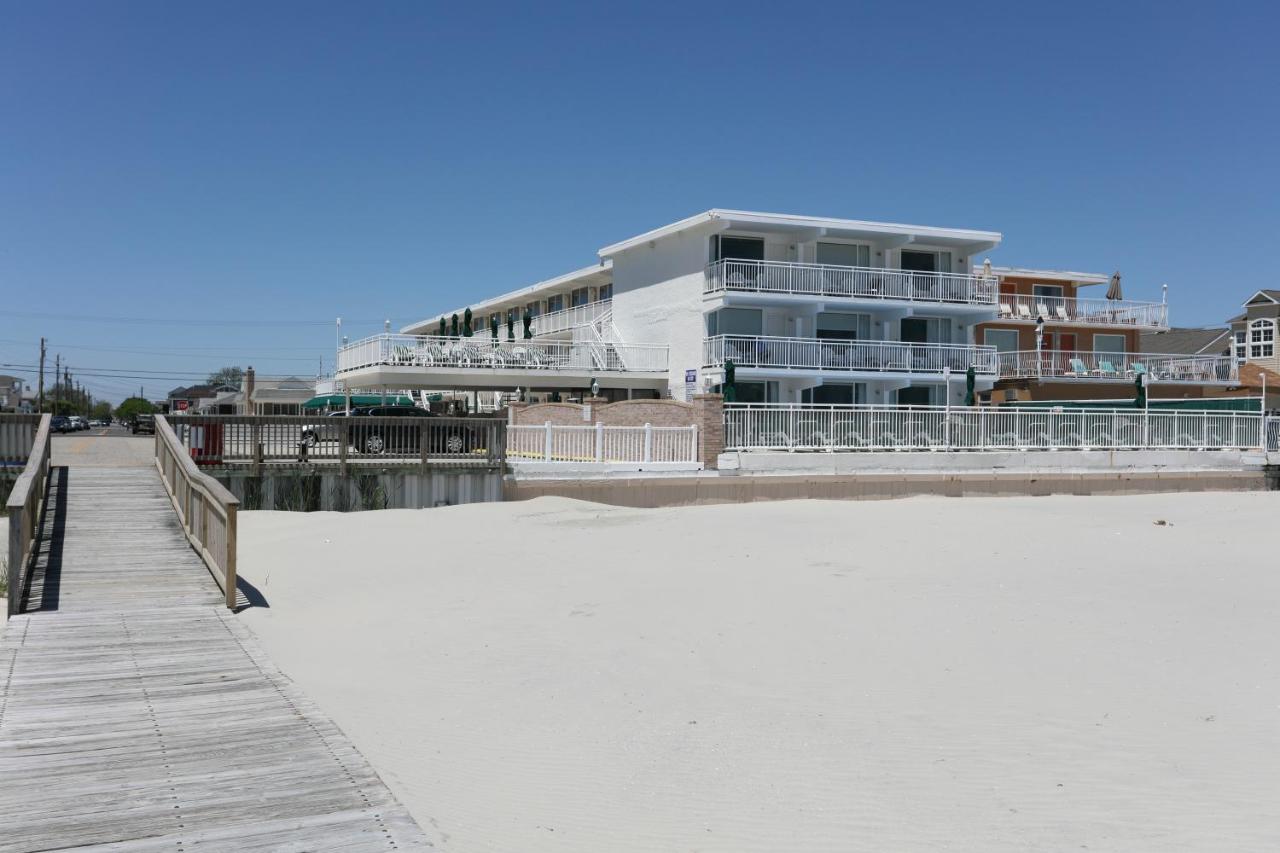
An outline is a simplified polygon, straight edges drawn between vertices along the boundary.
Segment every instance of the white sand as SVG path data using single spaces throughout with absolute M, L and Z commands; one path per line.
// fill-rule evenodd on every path
M 336 719 L 443 849 L 465 851 L 1236 851 L 1280 849 L 1280 560 L 1275 559 L 1280 494 L 1196 494 L 1146 497 L 797 502 L 656 510 L 609 508 L 565 500 L 342 515 L 249 512 L 241 515 L 241 572 L 261 588 L 272 608 L 243 614 L 276 661 Z

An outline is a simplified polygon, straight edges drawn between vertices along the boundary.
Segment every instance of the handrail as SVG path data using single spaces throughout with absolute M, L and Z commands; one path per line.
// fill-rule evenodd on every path
M 177 438 L 165 416 L 157 415 L 155 419 L 156 465 L 184 532 L 193 548 L 202 559 L 224 592 L 226 607 L 234 609 L 236 605 L 237 498 L 215 479 L 199 470 Z
M 704 295 L 723 292 L 743 292 L 774 295 L 781 294 L 897 301 L 959 303 L 987 306 L 995 304 L 997 285 L 995 277 L 974 273 L 929 272 L 877 267 L 862 267 L 795 262 L 724 259 L 706 265 L 704 272 Z
M 49 482 L 51 450 L 50 445 L 51 415 L 46 414 L 41 417 L 24 469 L 15 481 L 6 503 L 6 510 L 9 518 L 7 579 L 8 587 L 8 602 L 6 618 L 16 614 L 20 608 L 30 562 L 35 551 Z

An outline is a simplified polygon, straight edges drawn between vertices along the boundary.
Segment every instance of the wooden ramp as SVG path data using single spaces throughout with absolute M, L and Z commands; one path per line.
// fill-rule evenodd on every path
M 433 846 L 343 734 L 271 664 L 247 630 L 220 603 L 223 597 L 205 567 L 186 544 L 155 470 L 70 468 L 56 471 L 37 565 L 24 613 L 8 621 L 0 647 L 0 851 L 93 850 L 364 851 L 426 848 Z

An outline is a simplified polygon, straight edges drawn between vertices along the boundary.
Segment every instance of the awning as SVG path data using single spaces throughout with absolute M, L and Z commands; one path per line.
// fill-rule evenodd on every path
M 351 406 L 375 406 L 379 405 L 402 406 L 411 406 L 415 405 L 413 400 L 409 396 L 392 394 L 385 397 L 378 395 L 352 395 L 351 400 Z M 343 395 L 334 394 L 314 397 L 301 404 L 302 408 L 307 409 L 334 408 L 345 408 L 347 398 Z

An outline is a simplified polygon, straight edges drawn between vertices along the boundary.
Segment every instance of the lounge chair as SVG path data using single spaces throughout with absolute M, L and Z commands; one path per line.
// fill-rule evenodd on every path
M 1110 361 L 1106 360 L 1102 360 L 1099 364 L 1099 375 L 1102 376 L 1112 378 L 1120 376 L 1118 372 Z
M 1038 317 L 1046 320 L 1050 319 L 1050 313 L 1048 307 L 1042 303 L 1037 303 L 1036 308 L 1036 313 Z
M 1005 319 L 1012 319 L 1014 312 L 1013 305 L 1000 301 L 998 310 L 1000 318 Z
M 1032 319 L 1032 315 L 1029 306 L 1024 303 L 1019 303 L 1017 306 L 1019 319 L 1029 320 Z
M 1055 312 L 1059 320 L 1066 322 L 1070 319 L 1065 306 L 1060 304 L 1055 307 Z
M 1070 368 L 1067 375 L 1075 377 L 1083 377 L 1088 375 L 1088 371 L 1083 361 L 1078 358 L 1072 358 L 1069 360 Z

